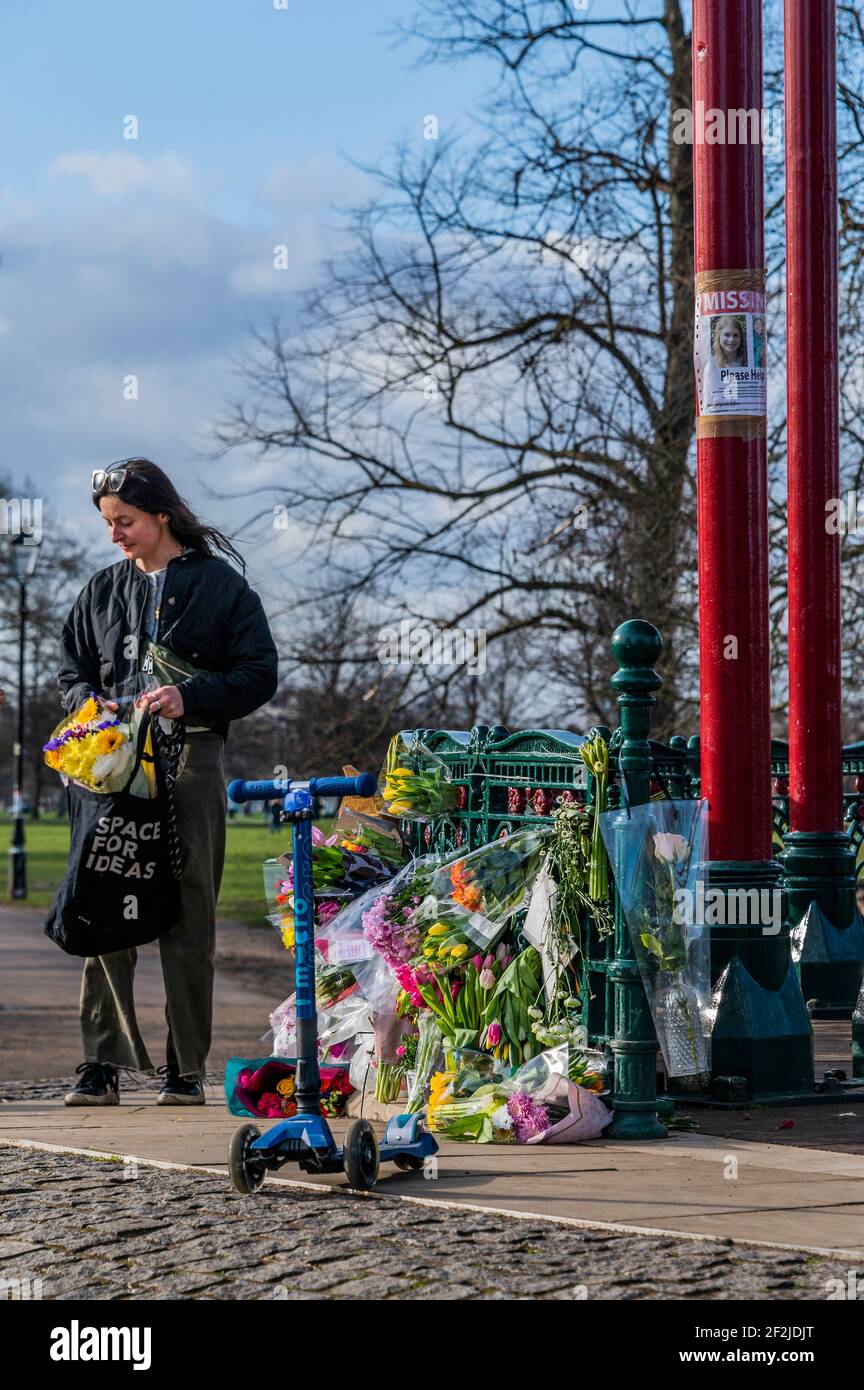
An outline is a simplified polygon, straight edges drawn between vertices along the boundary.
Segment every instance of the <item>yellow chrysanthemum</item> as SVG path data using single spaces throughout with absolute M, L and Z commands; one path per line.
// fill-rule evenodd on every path
M 99 706 L 94 699 L 89 698 L 73 716 L 72 719 L 72 724 L 85 724 L 99 717 L 102 712 Z

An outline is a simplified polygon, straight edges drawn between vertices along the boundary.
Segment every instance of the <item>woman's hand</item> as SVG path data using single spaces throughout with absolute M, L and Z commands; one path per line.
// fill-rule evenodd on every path
M 169 684 L 144 693 L 141 697 L 140 704 L 153 715 L 169 719 L 179 718 L 183 715 L 184 709 L 183 699 L 177 687 Z

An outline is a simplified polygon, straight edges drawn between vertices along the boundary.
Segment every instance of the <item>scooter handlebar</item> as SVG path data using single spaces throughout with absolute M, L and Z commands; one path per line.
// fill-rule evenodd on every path
M 308 779 L 308 788 L 313 795 L 342 797 L 347 796 L 371 797 L 377 789 L 377 780 L 371 773 L 362 773 L 352 777 L 339 776 Z M 280 799 L 298 785 L 307 785 L 302 779 L 248 781 L 237 778 L 228 785 L 228 796 L 236 805 L 251 801 Z

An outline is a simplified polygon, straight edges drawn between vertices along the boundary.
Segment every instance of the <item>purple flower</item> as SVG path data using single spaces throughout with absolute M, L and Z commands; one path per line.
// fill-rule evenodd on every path
M 404 919 L 392 893 L 383 893 L 376 898 L 372 905 L 362 916 L 364 937 L 391 968 L 407 963 L 416 955 L 420 945 L 420 934 L 410 921 Z
M 514 1124 L 517 1142 L 524 1143 L 549 1128 L 550 1123 L 547 1109 L 534 1101 L 526 1092 L 517 1092 L 507 1101 L 507 1110 Z

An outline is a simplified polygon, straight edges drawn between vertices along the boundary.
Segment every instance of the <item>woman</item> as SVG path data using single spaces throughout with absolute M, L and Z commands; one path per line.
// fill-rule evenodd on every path
M 705 414 L 720 410 L 738 400 L 737 375 L 733 368 L 746 365 L 746 354 L 741 326 L 738 319 L 731 315 L 719 315 L 712 324 L 712 351 L 704 367 L 700 405 L 700 413 Z
M 177 824 L 184 850 L 180 921 L 158 940 L 166 995 L 167 1047 L 160 1104 L 203 1104 L 205 1064 L 211 1038 L 216 906 L 224 860 L 226 796 L 222 752 L 230 721 L 249 715 L 272 697 L 277 687 L 277 653 L 260 600 L 237 570 L 217 553 L 244 564 L 224 535 L 196 518 L 164 472 L 149 460 L 134 457 L 93 473 L 92 499 L 123 559 L 93 576 L 80 594 L 62 631 L 59 682 L 66 711 L 71 713 L 90 692 L 111 691 L 145 670 L 157 683 L 140 698 L 156 719 L 184 721 L 184 740 L 174 791 Z M 137 952 L 133 948 L 86 960 L 81 992 L 81 1019 L 85 1061 L 77 1070 L 78 1084 L 64 1097 L 67 1105 L 118 1104 L 118 1068 L 153 1069 L 136 1021 L 132 989 Z

